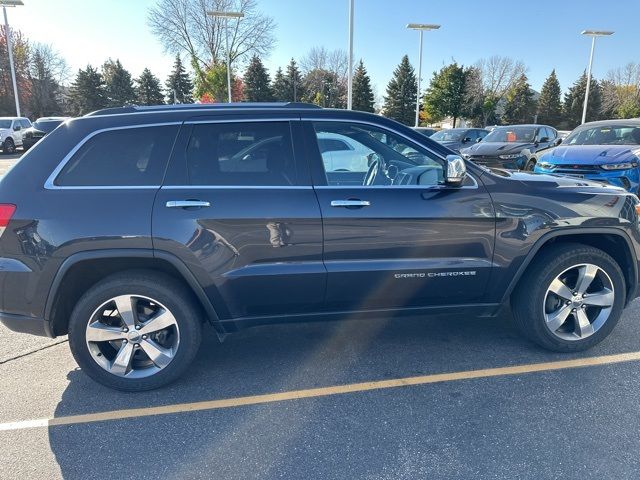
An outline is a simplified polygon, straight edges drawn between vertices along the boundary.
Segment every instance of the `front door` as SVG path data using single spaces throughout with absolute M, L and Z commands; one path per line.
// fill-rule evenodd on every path
M 317 168 L 313 168 L 315 188 L 323 217 L 324 239 L 324 262 L 328 272 L 326 306 L 330 310 L 363 310 L 381 308 L 428 307 L 482 302 L 491 271 L 495 226 L 495 219 L 490 198 L 480 181 L 471 173 L 462 187 L 450 187 L 443 184 L 444 160 L 425 147 L 396 132 L 365 123 L 349 122 L 316 121 L 304 123 L 308 143 L 315 147 L 316 138 L 339 134 L 360 145 L 356 151 L 371 151 L 365 160 L 355 157 L 348 172 L 326 171 L 318 149 L 311 148 L 308 153 Z M 352 177 L 357 172 L 360 185 L 344 185 L 341 175 Z
M 318 310 L 324 298 L 326 274 L 322 261 L 322 228 L 318 203 L 311 186 L 308 167 L 297 162 L 293 146 L 302 138 L 291 131 L 301 126 L 288 120 L 256 121 L 226 120 L 196 121 L 183 125 L 165 181 L 156 198 L 153 217 L 154 248 L 159 252 L 168 252 L 180 258 L 196 276 L 204 288 L 221 319 L 289 314 Z

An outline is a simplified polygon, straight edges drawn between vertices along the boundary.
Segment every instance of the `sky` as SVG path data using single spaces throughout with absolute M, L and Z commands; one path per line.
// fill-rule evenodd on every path
M 423 86 L 427 84 L 433 72 L 454 60 L 463 65 L 472 65 L 480 59 L 496 55 L 507 56 L 524 62 L 528 66 L 527 74 L 534 89 L 539 90 L 548 74 L 555 68 L 564 92 L 587 67 L 591 39 L 580 35 L 583 29 L 615 30 L 614 36 L 597 40 L 593 71 L 595 78 L 604 78 L 609 70 L 640 60 L 640 36 L 637 25 L 640 14 L 640 0 L 467 0 L 355 0 L 354 33 L 354 59 L 363 59 L 377 94 L 382 96 L 393 71 L 405 53 L 417 70 L 419 34 L 405 28 L 407 23 L 434 23 L 443 25 L 440 30 L 424 33 Z M 88 64 L 99 66 L 108 58 L 118 59 L 137 77 L 146 66 L 164 80 L 171 68 L 173 57 L 165 52 L 148 27 L 146 21 L 148 8 L 157 0 L 24 0 L 25 6 L 8 9 L 9 22 L 12 27 L 20 30 L 32 41 L 50 44 L 67 60 L 72 75 Z M 300 59 L 314 46 L 346 50 L 348 46 L 348 0 L 257 0 L 260 10 L 276 20 L 276 46 L 269 57 L 263 59 L 272 75 L 278 66 L 285 67 L 291 57 Z

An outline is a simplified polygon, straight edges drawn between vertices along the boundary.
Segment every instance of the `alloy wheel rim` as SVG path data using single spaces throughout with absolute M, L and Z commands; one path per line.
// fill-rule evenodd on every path
M 128 378 L 143 378 L 152 376 L 168 366 L 176 355 L 180 340 L 180 332 L 175 316 L 161 303 L 151 298 L 138 295 L 121 295 L 108 300 L 94 311 L 86 327 L 86 343 L 93 360 L 103 369 L 116 376 Z
M 589 337 L 598 331 L 606 322 L 609 318 L 615 301 L 615 293 L 613 283 L 607 273 L 599 266 L 592 264 L 584 263 L 570 267 L 559 274 L 550 284 L 546 292 L 543 304 L 544 319 L 546 328 L 555 336 L 564 340 L 573 341 L 582 340 Z

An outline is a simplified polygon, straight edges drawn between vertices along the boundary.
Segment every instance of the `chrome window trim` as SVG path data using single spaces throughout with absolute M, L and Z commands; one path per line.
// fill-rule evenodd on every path
M 71 149 L 49 176 L 45 182 L 44 187 L 47 190 L 82 190 L 93 189 L 97 190 L 114 189 L 158 189 L 161 185 L 145 186 L 121 186 L 117 185 L 101 186 L 93 186 L 89 185 L 85 186 L 59 186 L 54 183 L 57 177 L 74 155 L 85 143 L 95 136 L 102 133 L 111 131 L 142 128 L 150 128 L 150 127 L 182 125 L 183 122 L 165 122 L 158 123 L 131 125 L 104 128 L 94 131 L 87 135 Z
M 299 190 L 312 190 L 313 186 L 309 185 L 307 186 L 293 185 L 273 186 L 269 185 L 265 186 L 255 185 L 164 185 L 159 188 L 162 190 L 176 190 L 180 189 L 201 190 L 221 190 L 240 189 L 244 190 L 249 189 L 276 189 Z
M 302 117 L 302 121 L 318 122 L 349 123 L 357 123 L 372 126 L 380 129 L 389 131 L 404 138 L 414 144 L 418 144 L 432 154 L 443 161 L 446 166 L 446 159 L 436 152 L 428 147 L 402 133 L 392 128 L 386 126 L 382 126 L 376 123 L 357 119 L 338 119 L 331 117 L 319 118 L 321 117 Z M 474 185 L 470 185 L 457 187 L 453 187 L 445 184 L 429 186 L 411 185 L 402 186 L 396 185 L 370 185 L 365 188 L 389 188 L 430 189 L 478 189 L 478 183 L 474 176 L 467 171 L 467 176 L 473 180 Z M 314 188 L 322 189 L 333 188 L 360 188 L 366 186 L 316 186 Z

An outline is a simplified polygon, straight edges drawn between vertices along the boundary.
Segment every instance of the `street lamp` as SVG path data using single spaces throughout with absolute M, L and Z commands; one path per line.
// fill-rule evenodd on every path
M 420 32 L 419 49 L 419 64 L 417 82 L 417 98 L 416 105 L 415 126 L 418 127 L 419 125 L 419 115 L 420 101 L 421 81 L 422 57 L 423 39 L 423 35 L 424 31 L 436 30 L 440 28 L 440 25 L 430 24 L 419 24 L 411 23 L 406 26 L 406 28 L 414 30 L 418 30 Z
M 11 38 L 11 34 L 9 28 L 8 19 L 6 9 L 6 7 L 24 6 L 22 0 L 0 0 L 0 4 L 3 9 L 5 32 L 11 73 L 16 109 L 16 116 L 21 116 L 19 101 L 13 56 Z
M 605 36 L 610 36 L 615 32 L 610 31 L 584 30 L 580 34 L 592 37 L 592 42 L 588 67 L 587 76 L 587 80 L 584 103 L 583 107 L 582 122 L 583 125 L 586 121 L 587 108 L 590 89 L 592 67 L 595 44 L 596 37 Z
M 227 60 L 227 75 L 228 97 L 228 102 L 231 103 L 232 101 L 231 84 L 231 53 L 229 49 L 228 26 L 228 18 L 235 18 L 240 19 L 244 17 L 244 13 L 240 12 L 211 11 L 210 11 L 206 14 L 215 18 L 224 18 L 225 22 L 225 36 L 226 40 Z
M 350 110 L 352 109 L 353 83 L 353 35 L 354 13 L 354 0 L 349 0 L 349 46 L 348 63 L 349 61 L 348 70 L 348 81 L 347 104 L 347 109 Z

